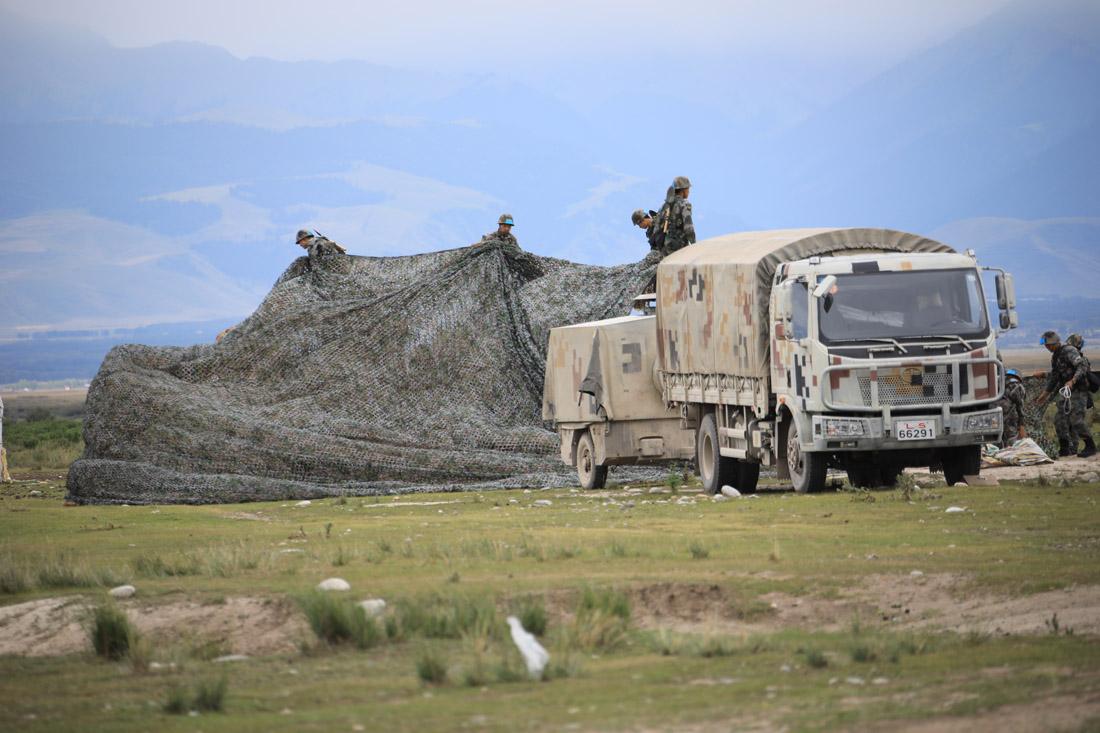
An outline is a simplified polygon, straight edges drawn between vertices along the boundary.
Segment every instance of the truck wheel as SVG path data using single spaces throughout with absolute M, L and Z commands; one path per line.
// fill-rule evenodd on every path
M 716 421 L 713 413 L 709 413 L 702 418 L 697 434 L 696 452 L 699 472 L 704 492 L 712 495 L 718 492 L 725 485 L 732 485 L 737 481 L 738 463 L 735 459 L 725 458 L 720 455 L 720 451 Z
M 589 490 L 603 488 L 606 483 L 608 470 L 607 466 L 596 465 L 595 453 L 592 439 L 589 433 L 585 432 L 580 438 L 576 453 L 576 465 L 579 481 L 582 488 Z
M 787 465 L 794 488 L 799 493 L 809 493 L 821 491 L 824 487 L 826 474 L 826 464 L 824 455 L 816 453 L 803 453 L 800 446 L 797 422 L 792 418 L 788 429 L 787 444 Z
M 981 465 L 981 451 L 979 445 L 954 448 L 949 450 L 942 457 L 941 461 L 946 482 L 949 486 L 963 481 L 964 476 L 971 475 L 975 476 L 979 474 Z
M 756 492 L 760 471 L 760 464 L 752 461 L 737 460 L 737 477 L 734 486 L 743 494 L 752 494 Z

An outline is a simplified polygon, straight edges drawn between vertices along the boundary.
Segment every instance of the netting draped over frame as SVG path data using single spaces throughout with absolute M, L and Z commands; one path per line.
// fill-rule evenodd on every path
M 256 311 L 216 345 L 162 348 L 132 345 L 116 347 L 107 355 L 88 393 L 84 456 L 69 469 L 69 497 L 80 502 L 221 502 L 381 492 L 559 484 L 572 480 L 557 456 L 557 437 L 540 419 L 546 341 L 550 327 L 622 314 L 655 274 L 656 258 L 617 267 L 598 267 L 539 257 L 502 244 L 494 243 L 421 255 L 386 258 L 344 256 L 328 260 L 296 259 Z

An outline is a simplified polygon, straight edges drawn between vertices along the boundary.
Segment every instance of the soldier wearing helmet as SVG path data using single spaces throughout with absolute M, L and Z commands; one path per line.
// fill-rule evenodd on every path
M 639 209 L 634 211 L 631 218 L 633 225 L 638 227 L 644 231 L 651 250 L 660 250 L 661 244 L 657 237 L 657 227 L 655 220 L 657 213 L 651 210 Z
M 1051 353 L 1051 368 L 1045 389 L 1033 402 L 1044 406 L 1054 395 L 1058 395 L 1056 402 L 1055 426 L 1059 441 L 1059 457 L 1076 454 L 1078 440 L 1084 440 L 1084 446 L 1077 456 L 1088 457 L 1096 454 L 1096 446 L 1085 418 L 1089 394 L 1089 363 L 1071 343 L 1062 343 L 1059 334 L 1054 331 L 1046 331 L 1039 342 Z
M 1011 445 L 1017 440 L 1021 440 L 1027 437 L 1024 412 L 1026 396 L 1023 380 L 1015 369 L 1007 369 L 1004 396 L 994 404 L 1002 408 L 1003 424 L 1001 447 L 1007 447 Z
M 658 217 L 660 231 L 664 236 L 662 254 L 667 255 L 696 242 L 696 236 L 693 224 L 691 203 L 687 200 L 690 192 L 691 184 L 687 177 L 677 176 L 670 187 L 663 207 Z
M 515 236 L 511 234 L 511 230 L 514 225 L 514 219 L 510 214 L 504 213 L 498 219 L 498 227 L 495 231 L 485 234 L 482 238 L 481 242 L 490 242 L 495 241 L 500 242 L 518 247 L 518 241 Z
M 297 231 L 296 244 L 307 251 L 307 260 L 303 263 L 302 271 L 307 272 L 320 268 L 329 269 L 345 269 L 347 265 L 337 265 L 338 262 L 346 263 L 346 249 L 314 230 L 305 229 Z

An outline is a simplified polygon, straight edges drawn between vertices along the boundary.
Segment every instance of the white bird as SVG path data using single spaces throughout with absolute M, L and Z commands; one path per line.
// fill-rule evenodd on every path
M 529 674 L 532 679 L 540 679 L 543 671 L 549 660 L 549 654 L 532 634 L 525 630 L 517 617 L 510 616 L 506 619 L 510 628 L 512 638 L 524 659 Z

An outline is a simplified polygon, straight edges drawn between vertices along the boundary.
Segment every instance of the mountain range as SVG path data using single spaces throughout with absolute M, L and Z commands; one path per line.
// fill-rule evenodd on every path
M 647 69 L 642 87 L 626 64 L 577 79 L 568 92 L 509 78 L 504 58 L 496 75 L 411 71 L 357 61 L 327 63 L 240 59 L 221 49 L 188 42 L 120 49 L 87 32 L 37 23 L 0 11 L 0 253 L 0 340 L 32 329 L 129 327 L 168 321 L 203 321 L 247 315 L 297 252 L 291 240 L 298 227 L 313 226 L 358 254 L 391 255 L 463 246 L 493 228 L 501 210 L 514 214 L 521 246 L 541 254 L 605 264 L 641 259 L 646 243 L 627 219 L 633 208 L 658 206 L 673 175 L 689 174 L 700 237 L 744 229 L 832 225 L 885 226 L 927 233 L 960 249 L 975 248 L 982 262 L 1018 272 L 1021 297 L 1093 296 L 1100 214 L 1100 5 L 1080 0 L 1017 3 L 871 77 L 776 50 L 773 58 L 738 55 Z

